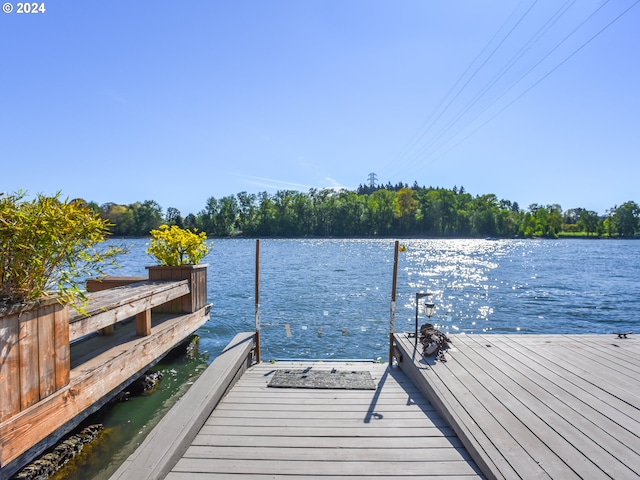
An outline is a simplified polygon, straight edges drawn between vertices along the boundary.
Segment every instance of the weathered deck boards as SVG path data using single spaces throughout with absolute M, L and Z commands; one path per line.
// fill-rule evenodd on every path
M 254 365 L 241 378 L 210 416 L 191 445 L 166 478 L 170 480 L 190 479 L 241 478 L 263 479 L 270 478 L 432 478 L 482 478 L 481 474 L 453 432 L 399 369 L 372 363 L 346 363 L 278 362 Z M 339 390 L 272 388 L 267 386 L 277 368 L 310 368 L 315 369 L 370 370 L 377 385 L 377 390 Z
M 222 353 L 218 356 L 180 400 L 149 434 L 138 449 L 121 465 L 111 478 L 113 480 L 147 480 L 164 478 L 186 449 L 227 390 L 241 377 L 251 363 L 255 346 L 255 334 L 244 332 L 236 335 Z
M 490 478 L 625 479 L 640 478 L 640 343 L 636 336 L 621 340 L 614 335 L 452 335 L 452 348 L 446 356 L 447 362 L 439 362 L 415 354 L 412 339 L 398 334 L 397 343 L 404 356 L 401 367 L 446 418 L 485 473 Z
M 72 349 L 72 366 L 69 384 L 40 402 L 0 424 L 0 459 L 8 463 L 21 456 L 27 458 L 49 446 L 79 423 L 84 418 L 101 406 L 129 382 L 156 362 L 205 323 L 209 317 L 208 309 L 204 308 L 197 312 L 185 315 L 161 315 L 154 319 L 152 335 L 143 337 L 136 335 L 132 329 L 122 328 L 122 334 L 101 338 L 101 342 L 109 342 L 109 348 L 94 347 L 90 355 L 84 355 L 82 345 Z M 4 478 L 4 465 L 0 478 Z M 48 434 L 56 431 L 55 435 Z

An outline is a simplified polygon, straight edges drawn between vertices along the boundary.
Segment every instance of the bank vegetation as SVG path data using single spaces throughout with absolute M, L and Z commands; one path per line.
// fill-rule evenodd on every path
M 209 197 L 203 209 L 196 214 L 190 213 L 184 216 L 176 208 L 170 207 L 165 210 L 156 202 L 149 200 L 127 205 L 108 203 L 101 205 L 91 202 L 87 204 L 113 225 L 112 234 L 116 236 L 145 236 L 162 224 L 175 225 L 190 229 L 196 229 L 214 237 L 231 237 L 240 235 L 250 237 L 353 237 L 408 236 L 482 238 L 487 237 L 518 238 L 571 236 L 632 238 L 640 233 L 640 206 L 633 200 L 614 206 L 603 214 L 583 208 L 562 209 L 560 205 L 532 204 L 523 209 L 515 202 L 498 198 L 495 194 L 472 195 L 463 188 L 440 188 L 401 184 L 375 187 L 361 186 L 356 190 L 311 189 L 307 193 L 290 190 L 280 190 L 273 194 L 263 192 L 255 194 L 244 192 L 220 198 Z

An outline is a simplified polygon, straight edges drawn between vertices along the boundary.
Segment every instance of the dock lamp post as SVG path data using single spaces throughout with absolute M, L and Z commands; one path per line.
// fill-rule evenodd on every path
M 415 344 L 417 347 L 418 339 L 418 322 L 419 300 L 422 298 L 427 297 L 424 303 L 424 311 L 426 316 L 430 319 L 434 315 L 435 311 L 435 304 L 429 298 L 434 294 L 430 293 L 426 293 L 420 292 L 416 294 L 416 299 L 415 322 Z

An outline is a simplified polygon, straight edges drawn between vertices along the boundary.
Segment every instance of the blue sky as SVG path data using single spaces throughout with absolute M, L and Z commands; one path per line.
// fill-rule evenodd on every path
M 526 207 L 533 203 L 587 208 L 601 213 L 628 200 L 640 202 L 640 55 L 640 7 L 637 0 L 510 0 L 376 0 L 100 1 L 54 0 L 45 2 L 45 13 L 17 14 L 0 13 L 0 166 L 0 190 L 51 194 L 59 191 L 71 198 L 127 204 L 150 199 L 186 214 L 201 211 L 208 197 L 289 189 L 306 192 L 311 188 L 356 188 L 376 172 L 378 181 L 448 187 L 461 186 L 474 195 L 492 193 Z

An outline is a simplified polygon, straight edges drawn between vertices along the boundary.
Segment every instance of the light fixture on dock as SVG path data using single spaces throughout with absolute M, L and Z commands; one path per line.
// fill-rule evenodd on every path
M 423 305 L 425 315 L 430 319 L 434 315 L 435 311 L 435 304 L 429 299 L 433 294 L 429 292 L 426 293 L 422 292 L 418 292 L 416 295 L 416 300 L 415 323 L 415 341 L 417 347 L 418 339 L 418 322 L 419 302 L 421 298 L 427 297 Z

